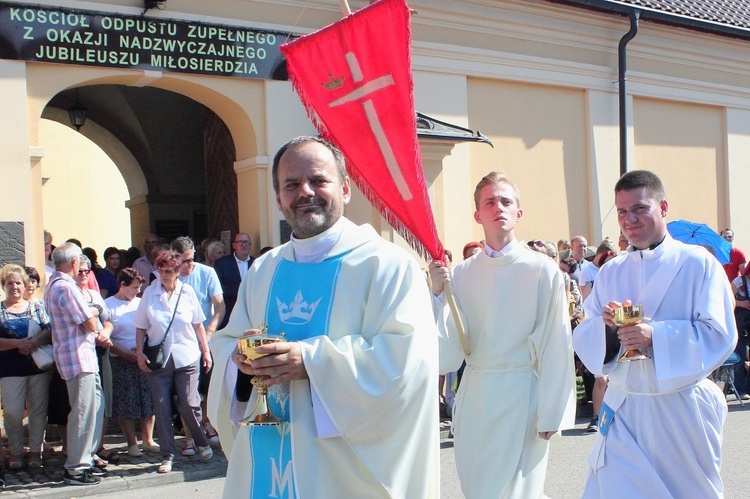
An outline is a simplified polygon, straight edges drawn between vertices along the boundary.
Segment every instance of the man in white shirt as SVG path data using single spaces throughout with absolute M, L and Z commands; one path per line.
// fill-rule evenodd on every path
M 579 287 L 583 285 L 583 280 L 582 278 L 584 269 L 594 264 L 585 259 L 587 248 L 587 239 L 581 235 L 574 236 L 571 241 L 571 246 L 570 255 L 577 261 L 578 265 L 576 271 L 570 276 L 578 283 Z
M 426 282 L 417 262 L 401 249 L 381 238 L 370 225 L 358 226 L 343 217 L 344 206 L 350 199 L 350 182 L 341 152 L 325 140 L 313 137 L 299 137 L 284 145 L 275 156 L 272 172 L 277 203 L 293 230 L 291 241 L 264 254 L 249 270 L 240 288 L 238 299 L 227 327 L 218 331 L 210 344 L 217 363 L 209 396 L 209 415 L 217 426 L 229 463 L 223 497 L 391 497 L 422 498 L 439 496 L 439 448 L 437 384 L 437 336 Z M 256 400 L 243 401 L 236 393 L 247 380 L 245 374 L 268 377 L 268 401 L 275 415 L 285 422 L 276 426 L 236 426 L 239 421 L 251 413 Z M 245 357 L 237 352 L 237 339 L 256 331 L 264 325 L 270 334 L 286 333 L 287 342 L 263 345 L 256 350 L 269 355 L 245 364 Z
M 562 273 L 547 255 L 532 251 L 516 240 L 514 230 L 522 215 L 519 192 L 514 183 L 500 173 L 492 172 L 480 181 L 475 190 L 475 221 L 482 225 L 486 239 L 483 251 L 465 260 L 455 268 L 452 276 L 444 261 L 434 261 L 429 265 L 440 331 L 440 370 L 445 373 L 457 369 L 465 358 L 466 365 L 453 418 L 456 466 L 464 495 L 469 499 L 495 497 L 542 498 L 546 474 L 549 438 L 556 432 L 573 426 L 575 418 L 575 381 L 567 294 Z M 464 354 L 447 306 L 440 299 L 448 280 L 463 317 L 471 354 Z
M 668 204 L 662 182 L 652 172 L 640 170 L 625 173 L 615 185 L 615 201 L 620 228 L 631 244 L 630 251 L 613 259 L 601 269 L 591 294 L 585 302 L 585 319 L 576 329 L 573 339 L 577 354 L 592 373 L 608 375 L 609 383 L 600 412 L 598 437 L 588 460 L 591 469 L 583 498 L 628 497 L 670 498 L 681 497 L 723 497 L 723 484 L 720 476 L 722 429 L 728 411 L 724 395 L 706 376 L 723 363 L 732 351 L 737 340 L 734 318 L 732 293 L 720 263 L 702 247 L 686 245 L 671 238 L 667 231 L 666 219 Z M 643 319 L 639 324 L 618 327 L 614 321 L 616 309 L 630 304 L 643 306 Z M 625 351 L 639 350 L 649 358 L 624 362 L 617 360 Z

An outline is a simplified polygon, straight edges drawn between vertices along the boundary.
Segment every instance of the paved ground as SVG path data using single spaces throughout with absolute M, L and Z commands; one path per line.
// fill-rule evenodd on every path
M 23 498 L 67 499 L 73 497 L 142 498 L 163 495 L 182 497 L 210 497 L 223 486 L 219 481 L 206 480 L 225 475 L 227 462 L 222 452 L 216 448 L 214 459 L 204 462 L 198 456 L 190 457 L 177 456 L 173 473 L 163 475 L 156 472 L 161 457 L 157 454 L 145 454 L 139 458 L 133 458 L 121 453 L 120 465 L 109 465 L 109 473 L 98 486 L 80 487 L 66 485 L 62 481 L 64 457 L 57 446 L 45 454 L 45 467 L 40 470 L 6 470 L 6 487 L 0 493 L 0 497 Z M 594 435 L 584 433 L 591 410 L 590 404 L 578 407 L 576 428 L 565 432 L 563 436 L 554 437 L 551 446 L 545 493 L 553 499 L 563 499 L 580 497 L 587 472 L 585 459 L 593 444 Z M 746 491 L 750 489 L 750 478 L 746 472 L 746 436 L 750 421 L 750 403 L 742 407 L 731 395 L 729 401 L 730 412 L 725 427 L 722 474 L 725 484 L 725 496 L 729 499 L 747 497 Z M 441 461 L 441 496 L 445 499 L 457 499 L 462 497 L 453 459 L 452 439 L 448 438 L 447 426 L 443 426 L 441 433 L 442 440 Z M 127 450 L 124 438 L 113 431 L 105 440 L 105 448 L 123 453 Z M 199 482 L 213 482 L 208 493 Z M 183 437 L 177 437 L 178 447 L 183 443 Z
M 134 458 L 127 455 L 127 446 L 124 437 L 114 433 L 105 437 L 105 449 L 120 452 L 120 461 L 118 465 L 108 465 L 108 474 L 98 486 L 70 486 L 62 482 L 64 458 L 59 446 L 54 446 L 44 454 L 44 468 L 36 470 L 25 468 L 17 471 L 6 469 L 5 474 L 6 486 L 0 493 L 0 497 L 9 497 L 16 498 L 29 497 L 50 499 L 80 497 L 159 486 L 180 482 L 196 481 L 225 475 L 227 462 L 220 449 L 214 448 L 214 457 L 208 461 L 203 461 L 199 455 L 190 457 L 180 456 L 176 457 L 173 472 L 159 475 L 156 471 L 161 461 L 161 456 L 157 453 L 144 453 L 142 457 Z M 177 437 L 178 450 L 183 445 L 184 437 Z

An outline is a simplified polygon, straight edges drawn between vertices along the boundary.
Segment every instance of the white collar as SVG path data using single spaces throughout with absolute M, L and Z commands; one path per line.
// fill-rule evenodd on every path
M 324 260 L 327 255 L 339 240 L 343 231 L 345 226 L 344 217 L 341 217 L 333 226 L 319 234 L 309 238 L 303 239 L 296 239 L 292 233 L 291 240 L 291 244 L 294 251 L 294 258 L 296 263 L 318 263 Z
M 514 239 L 504 247 L 500 250 L 496 250 L 491 247 L 485 242 L 484 246 L 484 250 L 485 254 L 491 258 L 495 258 L 506 255 L 513 250 L 518 243 L 518 241 Z
M 241 260 L 237 257 L 236 252 L 231 253 L 234 257 L 237 263 L 245 263 L 249 260 L 250 256 L 248 254 L 248 256 L 245 260 Z

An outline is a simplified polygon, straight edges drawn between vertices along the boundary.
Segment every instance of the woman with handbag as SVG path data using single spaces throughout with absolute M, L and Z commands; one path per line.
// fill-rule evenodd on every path
M 158 469 L 161 474 L 171 472 L 176 451 L 171 414 L 171 395 L 173 387 L 178 397 L 178 410 L 192 434 L 202 458 L 208 461 L 213 455 L 209 441 L 200 425 L 202 418 L 199 395 L 197 390 L 199 369 L 210 370 L 212 362 L 203 324 L 205 317 L 193 288 L 177 279 L 183 262 L 181 256 L 173 251 L 164 251 L 156 258 L 155 265 L 158 272 L 158 280 L 146 289 L 136 312 L 134 323 L 136 327 L 137 362 L 141 370 L 148 373 L 149 383 L 155 412 L 162 462 Z
M 50 321 L 41 301 L 28 302 L 23 296 L 29 277 L 21 266 L 9 264 L 0 269 L 0 279 L 6 298 L 2 301 L 0 315 L 0 390 L 2 398 L 3 418 L 10 449 L 9 468 L 18 469 L 23 467 L 24 435 L 23 422 L 24 410 L 28 410 L 29 424 L 29 468 L 40 468 L 42 464 L 42 448 L 47 421 L 48 388 L 50 379 L 50 373 L 39 368 L 32 357 L 32 353 L 40 347 L 51 343 Z
M 138 271 L 130 267 L 125 267 L 118 273 L 117 280 L 119 287 L 118 292 L 104 300 L 110 312 L 110 320 L 114 327 L 111 338 L 113 344 L 110 350 L 110 360 L 113 377 L 113 419 L 118 420 L 126 436 L 129 456 L 138 457 L 142 455 L 139 447 L 135 430 L 135 421 L 139 419 L 143 450 L 156 453 L 159 449 L 153 439 L 154 415 L 152 400 L 147 375 L 139 369 L 137 362 L 136 328 L 133 323 L 136 311 L 141 300 L 138 296 L 145 279 Z

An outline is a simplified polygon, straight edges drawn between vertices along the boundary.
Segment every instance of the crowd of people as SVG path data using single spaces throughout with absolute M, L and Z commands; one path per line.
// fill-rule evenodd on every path
M 717 259 L 702 248 L 677 243 L 666 231 L 667 200 L 662 182 L 650 171 L 625 173 L 614 188 L 620 236 L 592 248 L 581 234 L 560 242 L 517 241 L 514 230 L 523 217 L 519 187 L 501 173 L 491 172 L 476 185 L 474 220 L 483 227 L 484 240 L 465 245 L 462 262 L 451 268 L 449 258 L 430 262 L 427 277 L 412 256 L 384 240 L 368 225 L 357 226 L 342 215 L 352 193 L 342 153 L 319 137 L 297 137 L 277 151 L 271 171 L 277 204 L 292 229 L 291 241 L 252 259 L 250 235 L 236 233 L 230 253 L 217 241 L 203 241 L 197 250 L 191 238 L 179 237 L 167 244 L 151 233 L 144 240 L 144 255 L 107 247 L 104 268 L 98 266 L 96 253 L 71 240 L 53 249 L 49 233 L 44 236 L 51 264 L 43 301 L 34 296 L 41 281 L 35 270 L 7 264 L 0 272 L 4 294 L 0 334 L 0 382 L 11 469 L 42 466 L 45 425 L 59 425 L 67 455 L 63 481 L 75 485 L 94 485 L 118 457 L 100 445 L 108 417 L 119 422 L 127 440 L 127 454 L 135 458 L 148 451 L 162 455 L 158 473 L 170 473 L 177 452 L 209 460 L 219 442 L 229 459 L 224 497 L 268 496 L 435 497 L 439 494 L 438 378 L 445 373 L 459 481 L 466 497 L 543 497 L 550 437 L 575 423 L 577 373 L 585 376 L 595 415 L 586 430 L 597 433 L 583 497 L 619 496 L 623 490 L 641 497 L 721 497 L 721 435 L 727 412 L 725 396 L 706 377 L 724 362 L 737 343 L 731 280 L 739 308 L 750 308 L 743 259 L 737 255 L 723 273 Z M 250 360 L 238 349 L 238 339 L 250 335 L 283 333 L 285 341 L 264 343 Z M 274 424 L 246 424 L 257 403 L 275 416 Z M 642 307 L 644 320 L 627 324 L 616 318 L 632 304 Z M 23 410 L 29 414 L 29 456 L 23 459 Z M 266 400 L 249 387 L 254 376 L 269 388 Z M 178 451 L 174 431 L 181 426 L 187 438 Z M 40 355 L 52 343 L 54 368 Z
M 3 481 L 4 469 L 42 468 L 46 425 L 56 425 L 62 442 L 61 452 L 66 455 L 64 482 L 75 485 L 97 484 L 107 471 L 107 466 L 119 464 L 119 454 L 104 449 L 103 439 L 109 420 L 118 421 L 127 441 L 127 455 L 136 459 L 146 453 L 160 453 L 163 458 L 157 472 L 170 473 L 176 453 L 212 459 L 212 445 L 221 444 L 217 433 L 204 413 L 211 363 L 208 339 L 225 317 L 221 282 L 211 265 L 196 262 L 198 254 L 201 260 L 213 264 L 227 254 L 220 240 L 204 240 L 197 255 L 190 238 L 179 237 L 168 246 L 152 233 L 143 240 L 147 258 L 134 248 L 124 251 L 111 246 L 104 250 L 105 267 L 98 266 L 96 252 L 73 239 L 54 248 L 51 234 L 45 232 L 47 277 L 44 281 L 35 268 L 9 264 L 0 268 L 3 298 L 0 319 L 0 390 L 9 456 L 0 471 Z M 141 347 L 147 338 L 147 345 L 163 343 L 164 367 L 152 371 Z M 249 235 L 238 233 L 237 238 L 245 268 L 251 263 Z M 177 450 L 174 437 L 174 428 L 186 432 L 185 446 Z M 28 413 L 28 456 L 24 454 L 24 413 Z M 46 281 L 42 300 L 40 287 Z

